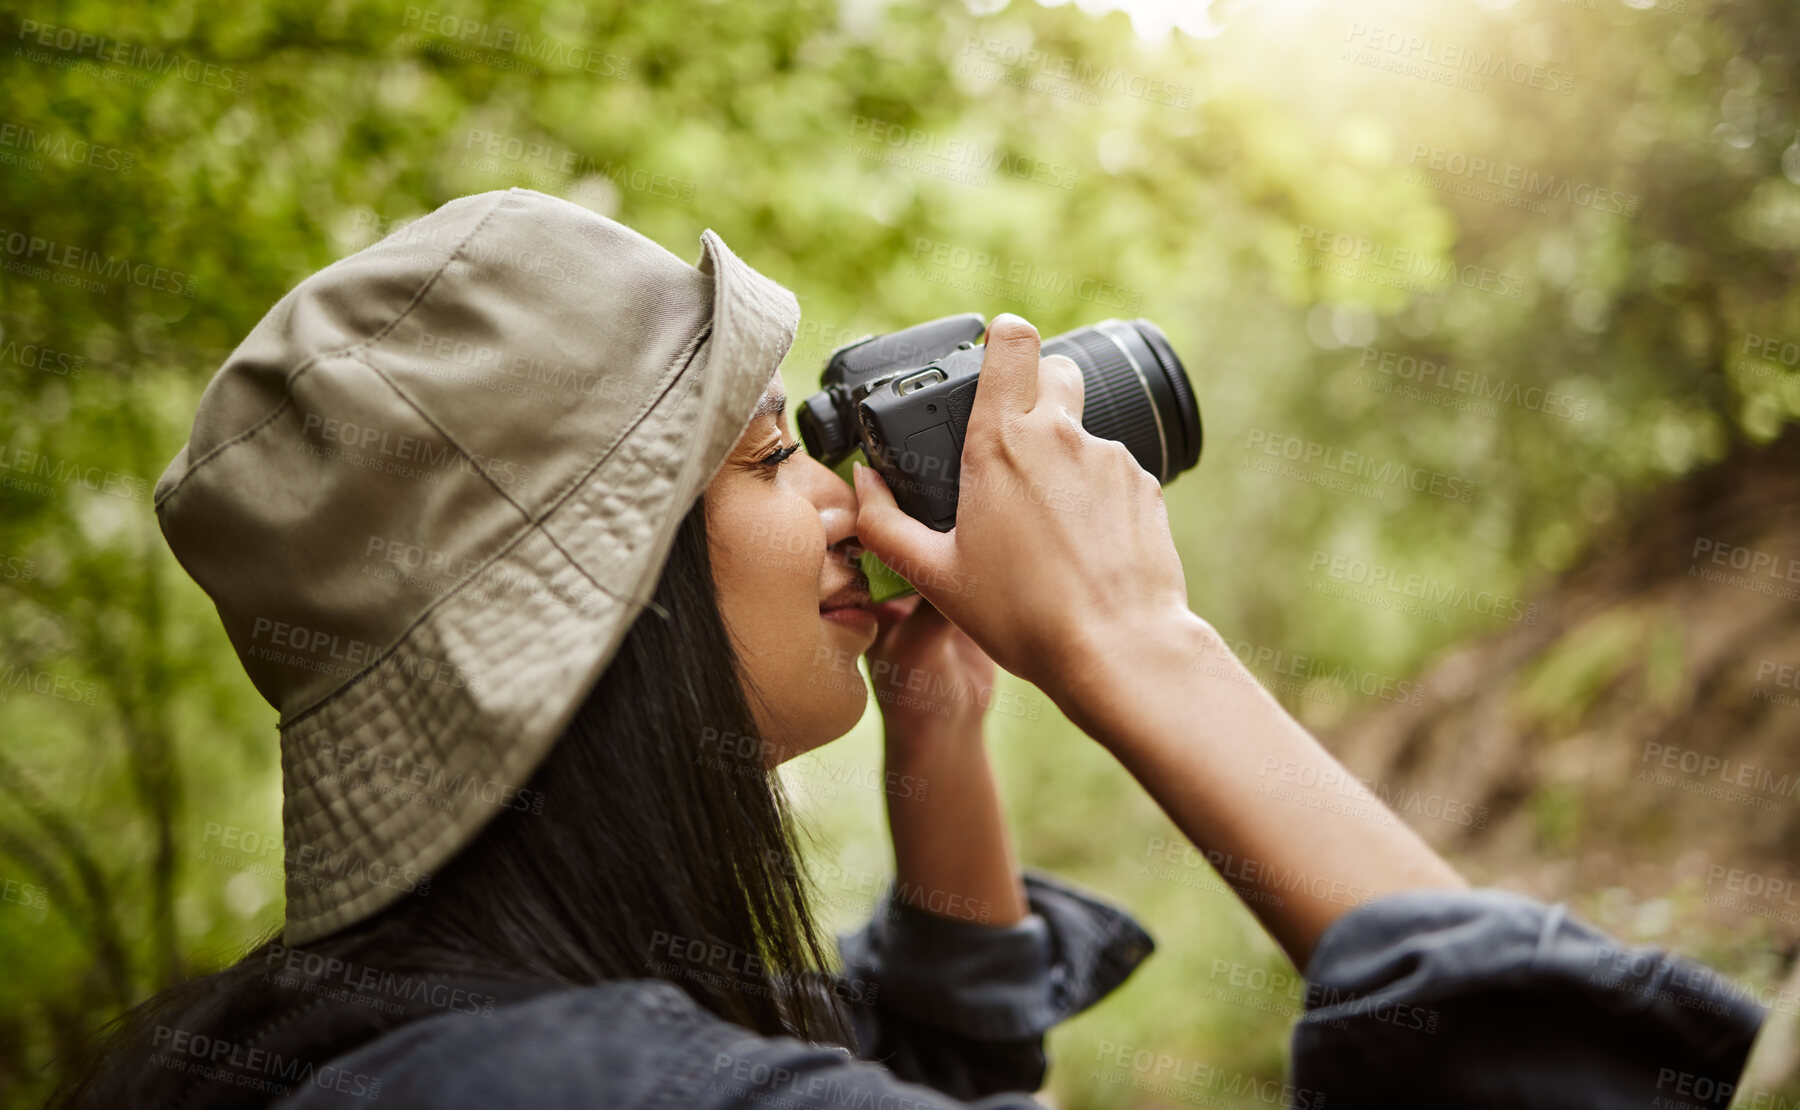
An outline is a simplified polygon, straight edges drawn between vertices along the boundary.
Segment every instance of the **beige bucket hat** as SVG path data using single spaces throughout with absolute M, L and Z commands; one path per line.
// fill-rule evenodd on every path
M 708 229 L 697 269 L 630 229 L 576 205 L 531 190 L 515 189 L 459 198 L 305 280 L 269 311 L 204 390 L 190 437 L 154 489 L 159 524 L 177 559 L 210 596 L 254 686 L 280 711 L 287 944 L 306 944 L 430 888 L 431 876 L 501 812 L 556 804 L 525 786 L 651 595 L 678 526 L 735 443 L 796 332 L 799 306 L 790 292 L 749 268 Z

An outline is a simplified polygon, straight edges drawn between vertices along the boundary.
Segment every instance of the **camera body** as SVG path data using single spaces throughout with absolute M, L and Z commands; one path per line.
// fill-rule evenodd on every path
M 822 389 L 801 403 L 795 418 L 810 454 L 835 467 L 859 447 L 908 514 L 941 532 L 954 528 L 960 496 L 960 464 L 963 440 L 976 393 L 984 350 L 976 344 L 987 328 L 982 315 L 969 313 L 937 319 L 893 333 L 866 338 L 833 351 L 821 379 Z M 1090 433 L 1123 442 L 1142 466 L 1165 483 L 1197 463 L 1201 447 L 1200 414 L 1184 369 L 1160 330 L 1148 321 L 1109 320 L 1044 341 L 1042 355 L 1067 354 L 1083 372 L 1085 392 L 1083 424 Z

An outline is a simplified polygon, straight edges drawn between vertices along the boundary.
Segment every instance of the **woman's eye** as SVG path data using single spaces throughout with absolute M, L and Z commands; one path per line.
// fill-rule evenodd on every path
M 759 460 L 759 464 L 768 468 L 771 474 L 785 461 L 801 449 L 801 443 L 796 442 L 785 447 L 779 448 Z

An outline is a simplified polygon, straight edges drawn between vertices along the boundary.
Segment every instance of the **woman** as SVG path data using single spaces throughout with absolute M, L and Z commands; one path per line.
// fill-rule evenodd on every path
M 173 550 L 212 597 L 254 683 L 281 710 L 288 923 L 241 963 L 152 1000 L 120 1025 L 76 1105 L 285 1106 L 812 1106 L 1027 1106 L 1044 1073 L 1043 1032 L 1108 993 L 1148 955 L 1149 937 L 1118 909 L 1014 865 L 978 730 L 993 661 L 1036 684 L 1136 776 L 1309 974 L 1308 1014 L 1295 1034 L 1294 1105 L 1610 1105 L 1656 1093 L 1661 1072 L 1735 1079 L 1761 1013 L 1681 960 L 1623 949 L 1548 906 L 1474 891 L 1399 822 L 1363 823 L 1344 814 L 1379 804 L 1357 788 L 1297 788 L 1303 803 L 1270 811 L 1255 791 L 1267 766 L 1314 768 L 1302 781 L 1355 782 L 1241 670 L 1212 628 L 1190 612 L 1159 489 L 1122 448 L 1081 430 L 1082 380 L 1067 359 L 1039 360 L 1036 332 L 1013 316 L 994 321 L 963 451 L 963 480 L 991 488 L 1080 488 L 1084 497 L 996 499 L 943 535 L 907 518 L 869 470 L 849 489 L 793 443 L 775 370 L 798 321 L 792 295 L 744 265 L 709 231 L 697 270 L 617 224 L 537 193 L 514 190 L 461 199 L 305 282 L 273 309 L 207 388 L 191 439 L 157 487 L 156 510 Z M 833 973 L 811 919 L 773 766 L 848 731 L 868 696 L 855 663 L 868 650 L 897 682 L 882 704 L 897 879 Z M 917 611 L 873 607 L 850 558 L 863 543 L 923 586 Z M 946 695 L 935 703 L 898 695 L 918 673 Z

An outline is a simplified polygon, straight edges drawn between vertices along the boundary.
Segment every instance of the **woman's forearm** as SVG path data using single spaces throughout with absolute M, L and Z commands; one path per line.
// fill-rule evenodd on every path
M 887 747 L 887 806 L 895 853 L 897 896 L 910 905 L 948 918 L 992 925 L 1010 925 L 1022 920 L 1029 910 L 978 722 L 948 727 L 934 736 L 890 737 Z
M 1093 646 L 1090 666 L 1058 690 L 1049 690 L 1072 720 L 1113 753 L 1246 902 L 1298 967 L 1303 968 L 1324 929 L 1352 907 L 1385 894 L 1417 888 L 1463 888 L 1467 884 L 1452 868 L 1351 775 L 1261 687 L 1208 623 L 1185 611 L 1156 630 L 1145 629 L 1122 643 Z

